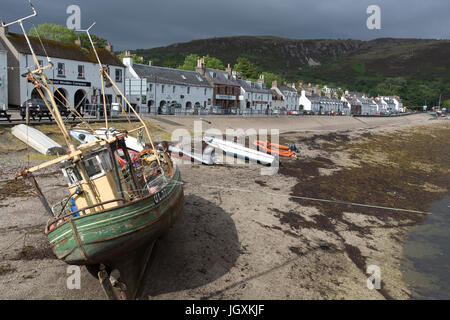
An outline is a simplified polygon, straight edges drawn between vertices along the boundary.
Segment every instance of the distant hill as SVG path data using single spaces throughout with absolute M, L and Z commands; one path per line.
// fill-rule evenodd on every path
M 208 55 L 219 58 L 224 64 L 234 65 L 239 57 L 246 57 L 262 71 L 273 72 L 290 81 L 303 81 L 338 86 L 346 89 L 362 91 L 372 95 L 381 94 L 398 94 L 410 105 L 436 104 L 442 92 L 444 99 L 450 99 L 450 40 L 412 39 L 399 39 L 385 38 L 368 41 L 352 40 L 331 40 L 327 39 L 305 40 L 287 39 L 268 36 L 237 36 L 196 40 L 184 43 L 179 43 L 164 47 L 134 50 L 133 53 L 143 56 L 145 60 L 152 60 L 155 65 L 175 67 L 181 65 L 188 54 Z

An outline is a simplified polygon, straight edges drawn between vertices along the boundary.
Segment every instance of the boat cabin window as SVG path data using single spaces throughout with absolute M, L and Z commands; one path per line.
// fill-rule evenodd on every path
M 91 157 L 83 160 L 84 165 L 89 178 L 94 179 L 99 178 L 107 173 L 112 169 L 112 165 L 108 155 L 108 151 L 104 151 L 93 155 L 91 153 Z M 83 182 L 80 174 L 76 166 L 72 165 L 62 169 L 62 170 L 65 177 L 69 186 L 73 186 Z
M 90 178 L 97 178 L 105 174 L 111 170 L 112 169 L 112 165 L 107 151 L 103 151 L 90 158 L 87 158 L 84 162 L 87 173 Z
M 103 173 L 103 170 L 101 165 L 97 156 L 86 160 L 84 160 L 85 167 L 88 175 L 91 178 L 98 175 Z

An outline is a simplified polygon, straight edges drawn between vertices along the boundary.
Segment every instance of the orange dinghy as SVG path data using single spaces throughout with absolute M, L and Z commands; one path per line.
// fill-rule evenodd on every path
M 297 158 L 296 154 L 290 150 L 291 149 L 287 146 L 277 144 L 266 141 L 254 140 L 254 145 L 258 147 L 258 149 L 262 150 L 268 153 L 275 154 L 286 157 L 290 157 Z

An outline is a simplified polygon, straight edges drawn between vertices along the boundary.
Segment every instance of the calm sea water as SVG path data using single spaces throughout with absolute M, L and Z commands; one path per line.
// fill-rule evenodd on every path
M 430 211 L 434 213 L 428 217 L 425 222 L 412 230 L 407 237 L 403 252 L 404 256 L 402 267 L 403 277 L 409 288 L 413 294 L 412 299 L 450 299 L 450 196 L 445 199 L 432 205 Z

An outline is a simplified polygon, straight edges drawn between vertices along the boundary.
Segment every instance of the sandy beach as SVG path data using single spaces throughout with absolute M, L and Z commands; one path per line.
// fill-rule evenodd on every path
M 409 230 L 426 219 L 424 214 L 310 201 L 295 197 L 309 197 L 423 211 L 428 211 L 430 204 L 448 195 L 450 186 L 450 121 L 437 120 L 426 114 L 391 118 L 313 117 L 246 118 L 224 117 L 204 117 L 210 124 L 197 117 L 150 117 L 146 119 L 152 123 L 155 139 L 169 139 L 174 129 L 194 130 L 194 120 L 199 120 L 203 129 L 214 128 L 224 131 L 228 128 L 279 130 L 281 143 L 294 142 L 301 151 L 298 160 L 282 159 L 278 173 L 274 175 L 261 175 L 261 164 L 246 164 L 208 166 L 178 162 L 185 185 L 185 210 L 180 220 L 156 246 L 153 261 L 145 277 L 141 299 L 407 299 L 412 296 L 400 270 L 403 241 Z M 54 257 L 43 231 L 47 218 L 38 199 L 22 180 L 14 181 L 12 175 L 27 165 L 43 162 L 45 158 L 15 141 L 7 128 L 0 128 L 0 174 L 0 299 L 105 299 L 97 280 L 82 267 L 81 289 L 67 290 L 67 266 Z M 50 202 L 59 200 L 67 193 L 60 169 L 52 167 L 36 176 Z M 369 290 L 366 281 L 369 276 L 366 271 L 371 264 L 381 269 L 381 290 Z

